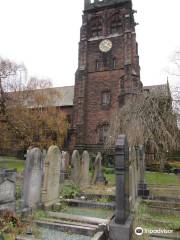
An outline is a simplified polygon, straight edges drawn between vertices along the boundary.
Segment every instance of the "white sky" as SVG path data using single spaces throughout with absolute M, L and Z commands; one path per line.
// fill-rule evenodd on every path
M 1 31 L 0 42 L 0 56 L 14 60 L 19 63 L 23 62 L 26 66 L 30 75 L 49 78 L 52 80 L 55 86 L 74 85 L 74 74 L 77 68 L 79 32 L 80 32 L 82 9 L 83 11 L 84 0 L 71 1 L 63 0 L 0 0 L 0 27 Z M 138 11 L 135 15 L 135 20 L 140 24 L 136 27 L 137 33 L 137 38 L 139 45 L 139 50 L 141 70 L 141 79 L 144 85 L 148 85 L 165 83 L 168 74 L 165 70 L 169 63 L 170 57 L 176 49 L 180 47 L 180 16 L 179 12 L 180 6 L 180 0 L 133 0 L 134 9 Z M 169 75 L 170 82 L 173 78 Z

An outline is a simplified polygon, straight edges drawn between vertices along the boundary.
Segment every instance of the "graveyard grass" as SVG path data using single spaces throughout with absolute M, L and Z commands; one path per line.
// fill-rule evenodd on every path
M 5 166 L 7 168 L 12 169 L 16 168 L 17 170 L 17 172 L 23 172 L 24 170 L 25 165 L 25 161 L 18 159 L 14 157 L 2 157 L 4 158 L 0 158 L 0 168 L 3 168 Z
M 151 212 L 145 204 L 141 203 L 138 208 L 137 212 L 136 213 L 135 224 L 142 227 L 152 229 L 156 229 L 160 227 L 162 228 L 171 229 L 178 232 L 180 231 L 180 225 L 179 216 L 167 214 L 163 214 L 155 212 Z M 135 227 L 137 227 L 136 225 Z
M 170 173 L 171 174 L 166 173 L 152 172 L 146 172 L 146 175 L 145 175 L 147 183 L 149 184 L 162 185 L 167 185 L 165 186 L 171 185 L 180 186 L 180 177 L 174 174 Z
M 146 180 L 148 184 L 165 185 L 173 185 L 180 186 L 180 178 L 174 174 L 163 173 L 153 172 L 146 172 Z M 23 172 L 25 165 L 23 160 L 18 159 L 14 157 L 6 157 L 3 159 L 6 159 L 6 163 L 0 159 L 0 167 L 1 169 L 4 165 L 4 163 L 6 167 L 10 169 L 16 168 L 18 172 Z M 114 174 L 110 172 L 109 173 L 105 171 L 105 175 L 107 180 L 108 180 L 109 185 L 115 185 L 115 174 Z

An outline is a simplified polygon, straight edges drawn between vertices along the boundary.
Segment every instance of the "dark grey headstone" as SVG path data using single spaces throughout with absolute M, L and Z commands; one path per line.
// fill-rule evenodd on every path
M 109 227 L 109 239 L 112 240 L 130 240 L 132 235 L 132 218 L 130 214 L 129 199 L 129 151 L 127 139 L 125 135 L 119 135 L 116 143 L 115 150 L 115 159 L 116 181 L 116 211 L 115 216 L 111 221 Z
M 115 160 L 116 180 L 116 207 L 115 222 L 118 223 L 125 223 L 126 220 L 129 215 L 130 210 L 129 207 L 129 150 L 127 140 L 125 135 L 119 135 L 116 143 L 115 156 Z
M 147 187 L 147 185 L 145 181 L 145 169 L 146 171 L 145 167 L 146 169 L 145 162 L 145 155 L 144 146 L 140 146 L 139 152 L 140 160 L 140 181 L 138 191 L 138 195 L 142 197 L 143 198 L 147 198 L 149 195 L 149 191 Z

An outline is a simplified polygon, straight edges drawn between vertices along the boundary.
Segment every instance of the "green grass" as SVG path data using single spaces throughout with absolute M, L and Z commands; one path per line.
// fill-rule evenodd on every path
M 140 204 L 136 213 L 136 222 L 142 226 L 145 227 L 153 228 L 153 226 L 156 230 L 157 226 L 156 225 L 150 222 L 149 223 L 145 223 L 144 219 L 148 219 L 154 221 L 162 222 L 162 228 L 165 227 L 174 230 L 180 230 L 180 225 L 179 216 L 171 215 L 167 214 L 163 214 L 152 212 L 148 209 L 147 205 L 143 204 Z M 163 222 L 166 222 L 164 225 Z
M 95 208 L 76 207 L 69 207 L 69 206 L 63 210 L 61 210 L 61 212 L 69 214 L 79 215 L 80 216 L 95 217 L 104 219 L 109 218 L 113 215 L 114 211 L 109 209 Z
M 114 174 L 105 174 L 105 176 L 108 182 L 108 184 L 113 185 L 115 185 L 116 175 Z
M 18 172 L 23 172 L 25 165 L 25 161 L 17 159 L 18 158 L 10 157 L 0 157 L 0 168 L 7 168 L 12 169 L 16 168 Z
M 48 215 L 46 211 L 41 210 L 37 210 L 34 214 L 35 219 L 49 218 L 48 217 Z
M 165 173 L 151 172 L 146 172 L 145 176 L 146 178 L 147 184 L 156 184 L 165 186 L 166 185 L 175 185 L 180 186 L 180 177 L 176 176 L 178 175 Z
M 5 234 L 3 235 L 5 239 L 6 240 L 14 240 L 14 236 L 9 234 Z

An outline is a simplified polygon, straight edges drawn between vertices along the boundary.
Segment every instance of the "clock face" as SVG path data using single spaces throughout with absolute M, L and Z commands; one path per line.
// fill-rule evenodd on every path
M 112 42 L 110 40 L 106 39 L 107 40 L 103 40 L 99 45 L 99 47 L 100 51 L 105 52 L 107 52 L 111 50 L 112 46 Z

